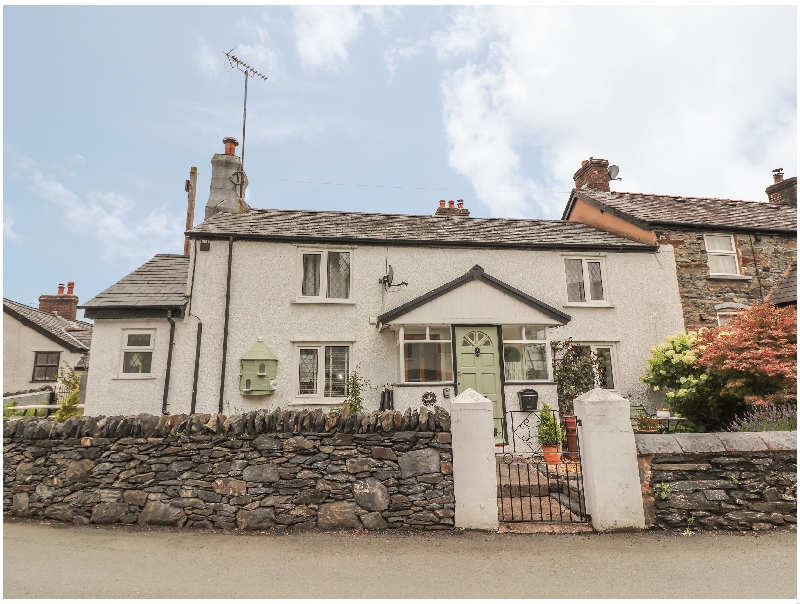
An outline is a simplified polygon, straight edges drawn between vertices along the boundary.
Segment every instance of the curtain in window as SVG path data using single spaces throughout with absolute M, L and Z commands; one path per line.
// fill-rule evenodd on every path
M 325 397 L 333 397 L 346 396 L 348 374 L 349 372 L 349 347 L 345 346 L 325 346 Z
M 604 300 L 603 291 L 603 287 L 600 262 L 587 262 L 590 285 L 590 295 L 592 300 Z
M 320 276 L 321 254 L 303 254 L 303 269 L 302 296 L 318 296 L 320 292 Z
M 567 282 L 568 302 L 585 302 L 582 259 L 565 259 L 566 278 Z
M 735 255 L 721 255 L 709 254 L 708 258 L 710 273 L 715 274 L 738 274 L 738 269 Z
M 345 299 L 349 298 L 350 274 L 350 252 L 328 252 L 327 261 L 327 298 Z
M 599 387 L 606 389 L 614 389 L 615 387 L 613 377 L 613 373 L 611 353 L 611 349 L 607 348 L 597 347 L 596 352 L 598 358 L 599 372 Z

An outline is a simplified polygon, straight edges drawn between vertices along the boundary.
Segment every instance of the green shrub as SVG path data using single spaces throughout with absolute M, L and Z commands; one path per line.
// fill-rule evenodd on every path
M 558 445 L 563 440 L 563 435 L 559 425 L 550 407 L 544 402 L 539 414 L 538 437 L 540 446 L 551 446 Z

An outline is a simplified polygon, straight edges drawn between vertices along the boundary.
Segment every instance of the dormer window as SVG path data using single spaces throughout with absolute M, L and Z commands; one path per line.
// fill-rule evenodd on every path
M 738 261 L 734 237 L 730 235 L 705 235 L 705 244 L 708 258 L 709 270 L 711 275 L 739 275 Z
M 345 250 L 324 250 L 303 249 L 299 251 L 300 257 L 298 302 L 332 302 L 349 300 L 351 285 L 351 251 Z

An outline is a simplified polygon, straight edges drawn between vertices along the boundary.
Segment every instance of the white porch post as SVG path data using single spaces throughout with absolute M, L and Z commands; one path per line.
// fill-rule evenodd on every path
M 598 531 L 645 529 L 643 502 L 639 477 L 636 446 L 630 419 L 630 405 L 627 399 L 606 390 L 597 388 L 574 399 L 575 414 L 581 424 L 578 428 L 581 453 L 582 475 L 586 508 L 591 517 L 593 527 Z
M 495 452 L 493 410 L 491 401 L 472 389 L 468 388 L 454 399 L 451 405 L 451 425 L 453 460 L 453 472 L 455 503 L 455 526 L 461 528 L 489 530 L 499 529 L 497 498 L 497 486 Z

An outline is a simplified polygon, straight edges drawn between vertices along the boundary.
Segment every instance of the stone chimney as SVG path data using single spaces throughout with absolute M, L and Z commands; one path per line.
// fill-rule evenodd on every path
M 439 207 L 436 209 L 435 216 L 469 217 L 470 213 L 468 209 L 464 208 L 464 204 L 463 200 L 459 200 L 455 201 L 451 200 L 447 202 L 444 200 L 439 200 Z
M 575 188 L 595 191 L 610 192 L 610 178 L 608 170 L 609 164 L 608 160 L 602 159 L 589 158 L 583 161 L 580 169 L 574 173 L 573 177 L 575 184 Z
M 67 292 L 65 295 L 63 283 L 58 285 L 58 295 L 43 295 L 39 297 L 39 309 L 45 312 L 55 313 L 64 318 L 72 321 L 76 320 L 78 303 L 79 301 L 78 297 L 74 295 L 74 282 L 67 282 Z
M 797 177 L 793 177 L 784 180 L 783 168 L 773 169 L 773 175 L 774 183 L 765 189 L 770 203 L 782 204 L 793 207 L 797 207 Z
M 247 185 L 247 177 L 242 171 L 241 159 L 234 153 L 239 142 L 233 137 L 227 137 L 222 140 L 225 146 L 225 152 L 221 154 L 215 154 L 211 161 L 212 167 L 210 192 L 205 211 L 205 220 L 219 212 L 238 213 L 247 212 L 250 208 L 244 201 L 244 196 Z

